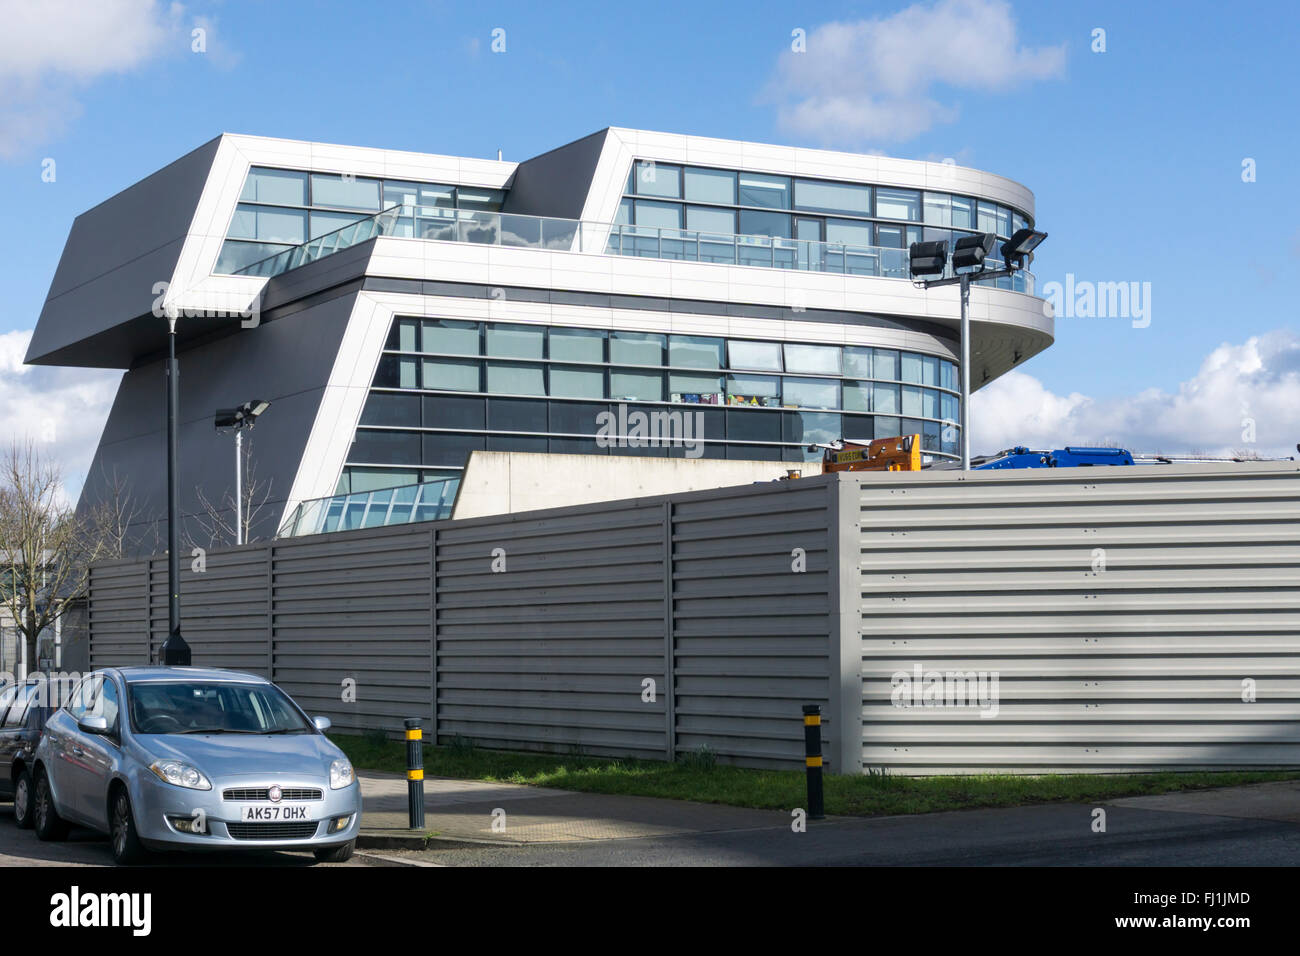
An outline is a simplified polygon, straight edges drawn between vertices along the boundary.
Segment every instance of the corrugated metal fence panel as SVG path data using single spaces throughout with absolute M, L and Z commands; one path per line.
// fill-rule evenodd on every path
M 274 644 L 274 679 L 309 713 L 329 716 L 341 731 L 401 728 L 403 718 L 430 716 L 431 529 L 427 526 L 318 536 L 274 543 L 272 577 Z
M 443 742 L 458 735 L 488 747 L 579 751 L 586 754 L 665 757 L 664 664 L 664 561 L 662 507 L 633 502 L 593 509 L 590 513 L 534 517 L 528 515 L 441 524 L 438 537 L 437 594 L 438 735 Z M 643 679 L 653 679 L 659 689 L 654 702 L 642 701 Z
M 144 625 L 145 620 L 147 567 L 143 562 L 100 565 L 92 568 L 87 603 L 88 628 L 90 635 L 90 665 L 92 669 L 126 663 L 147 663 L 147 637 Z
M 673 624 L 675 670 L 675 735 L 678 754 L 707 747 L 721 756 L 760 766 L 799 767 L 803 756 L 802 704 L 822 703 L 828 735 L 836 732 L 827 706 L 831 679 L 828 488 L 825 483 L 803 481 L 761 486 L 746 496 L 683 501 L 672 506 Z M 801 550 L 804 570 L 796 572 L 797 549 Z
M 267 675 L 268 632 L 266 551 L 264 547 L 206 552 L 201 571 L 196 571 L 193 557 L 188 554 L 182 557 L 180 582 L 183 599 L 182 635 L 191 648 L 194 661 L 210 666 Z M 168 633 L 167 563 L 165 559 L 154 559 L 151 592 L 152 607 L 151 626 L 154 661 Z
M 1072 769 L 1100 770 L 1300 765 L 1300 476 L 1294 466 L 1239 464 L 1228 466 L 1152 466 L 983 473 L 860 476 L 864 763 L 909 772 Z M 987 675 L 986 698 L 997 677 L 997 707 L 965 706 L 895 706 L 913 684 L 919 665 L 922 683 L 953 675 Z M 1257 702 L 1243 702 L 1243 681 L 1254 681 Z

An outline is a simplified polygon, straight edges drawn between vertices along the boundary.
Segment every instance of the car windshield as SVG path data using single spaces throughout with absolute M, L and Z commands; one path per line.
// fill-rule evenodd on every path
M 281 691 L 267 684 L 208 681 L 148 681 L 129 683 L 129 711 L 133 732 L 143 734 L 194 734 L 203 733 L 266 734 L 311 733 L 314 729 Z

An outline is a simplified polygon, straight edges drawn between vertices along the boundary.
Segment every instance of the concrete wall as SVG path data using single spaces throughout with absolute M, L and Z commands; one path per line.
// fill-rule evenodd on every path
M 805 477 L 821 475 L 821 462 L 799 463 L 609 456 L 472 451 L 453 513 L 455 519 L 470 518 L 743 485 L 777 480 L 793 469 Z

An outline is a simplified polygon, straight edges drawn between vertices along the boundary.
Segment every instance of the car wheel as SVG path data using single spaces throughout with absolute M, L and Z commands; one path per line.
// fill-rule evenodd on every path
M 15 822 L 19 829 L 30 829 L 33 824 L 33 789 L 30 771 L 24 767 L 15 781 L 13 802 Z
M 68 825 L 59 815 L 55 806 L 47 775 L 44 769 L 40 768 L 36 773 L 32 815 L 37 837 L 43 841 L 59 841 L 67 837 Z
M 119 787 L 112 800 L 110 818 L 110 839 L 114 860 L 119 865 L 131 865 L 140 862 L 146 858 L 147 852 L 139 840 L 133 817 L 129 796 L 125 787 Z
M 355 839 L 342 845 L 314 850 L 314 856 L 318 862 L 335 863 L 345 862 L 352 857 L 355 846 Z

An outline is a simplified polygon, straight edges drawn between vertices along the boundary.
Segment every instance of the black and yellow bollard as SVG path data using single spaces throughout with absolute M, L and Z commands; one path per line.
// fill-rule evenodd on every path
M 407 767 L 409 823 L 410 829 L 422 829 L 424 825 L 423 767 L 422 760 L 422 731 L 420 727 L 421 720 L 417 718 L 409 718 L 404 720 L 407 745 Z
M 824 819 L 824 801 L 822 771 L 823 762 L 821 744 L 821 712 L 820 705 L 812 704 L 803 706 L 802 710 L 804 715 L 808 814 L 809 819 L 816 820 Z

